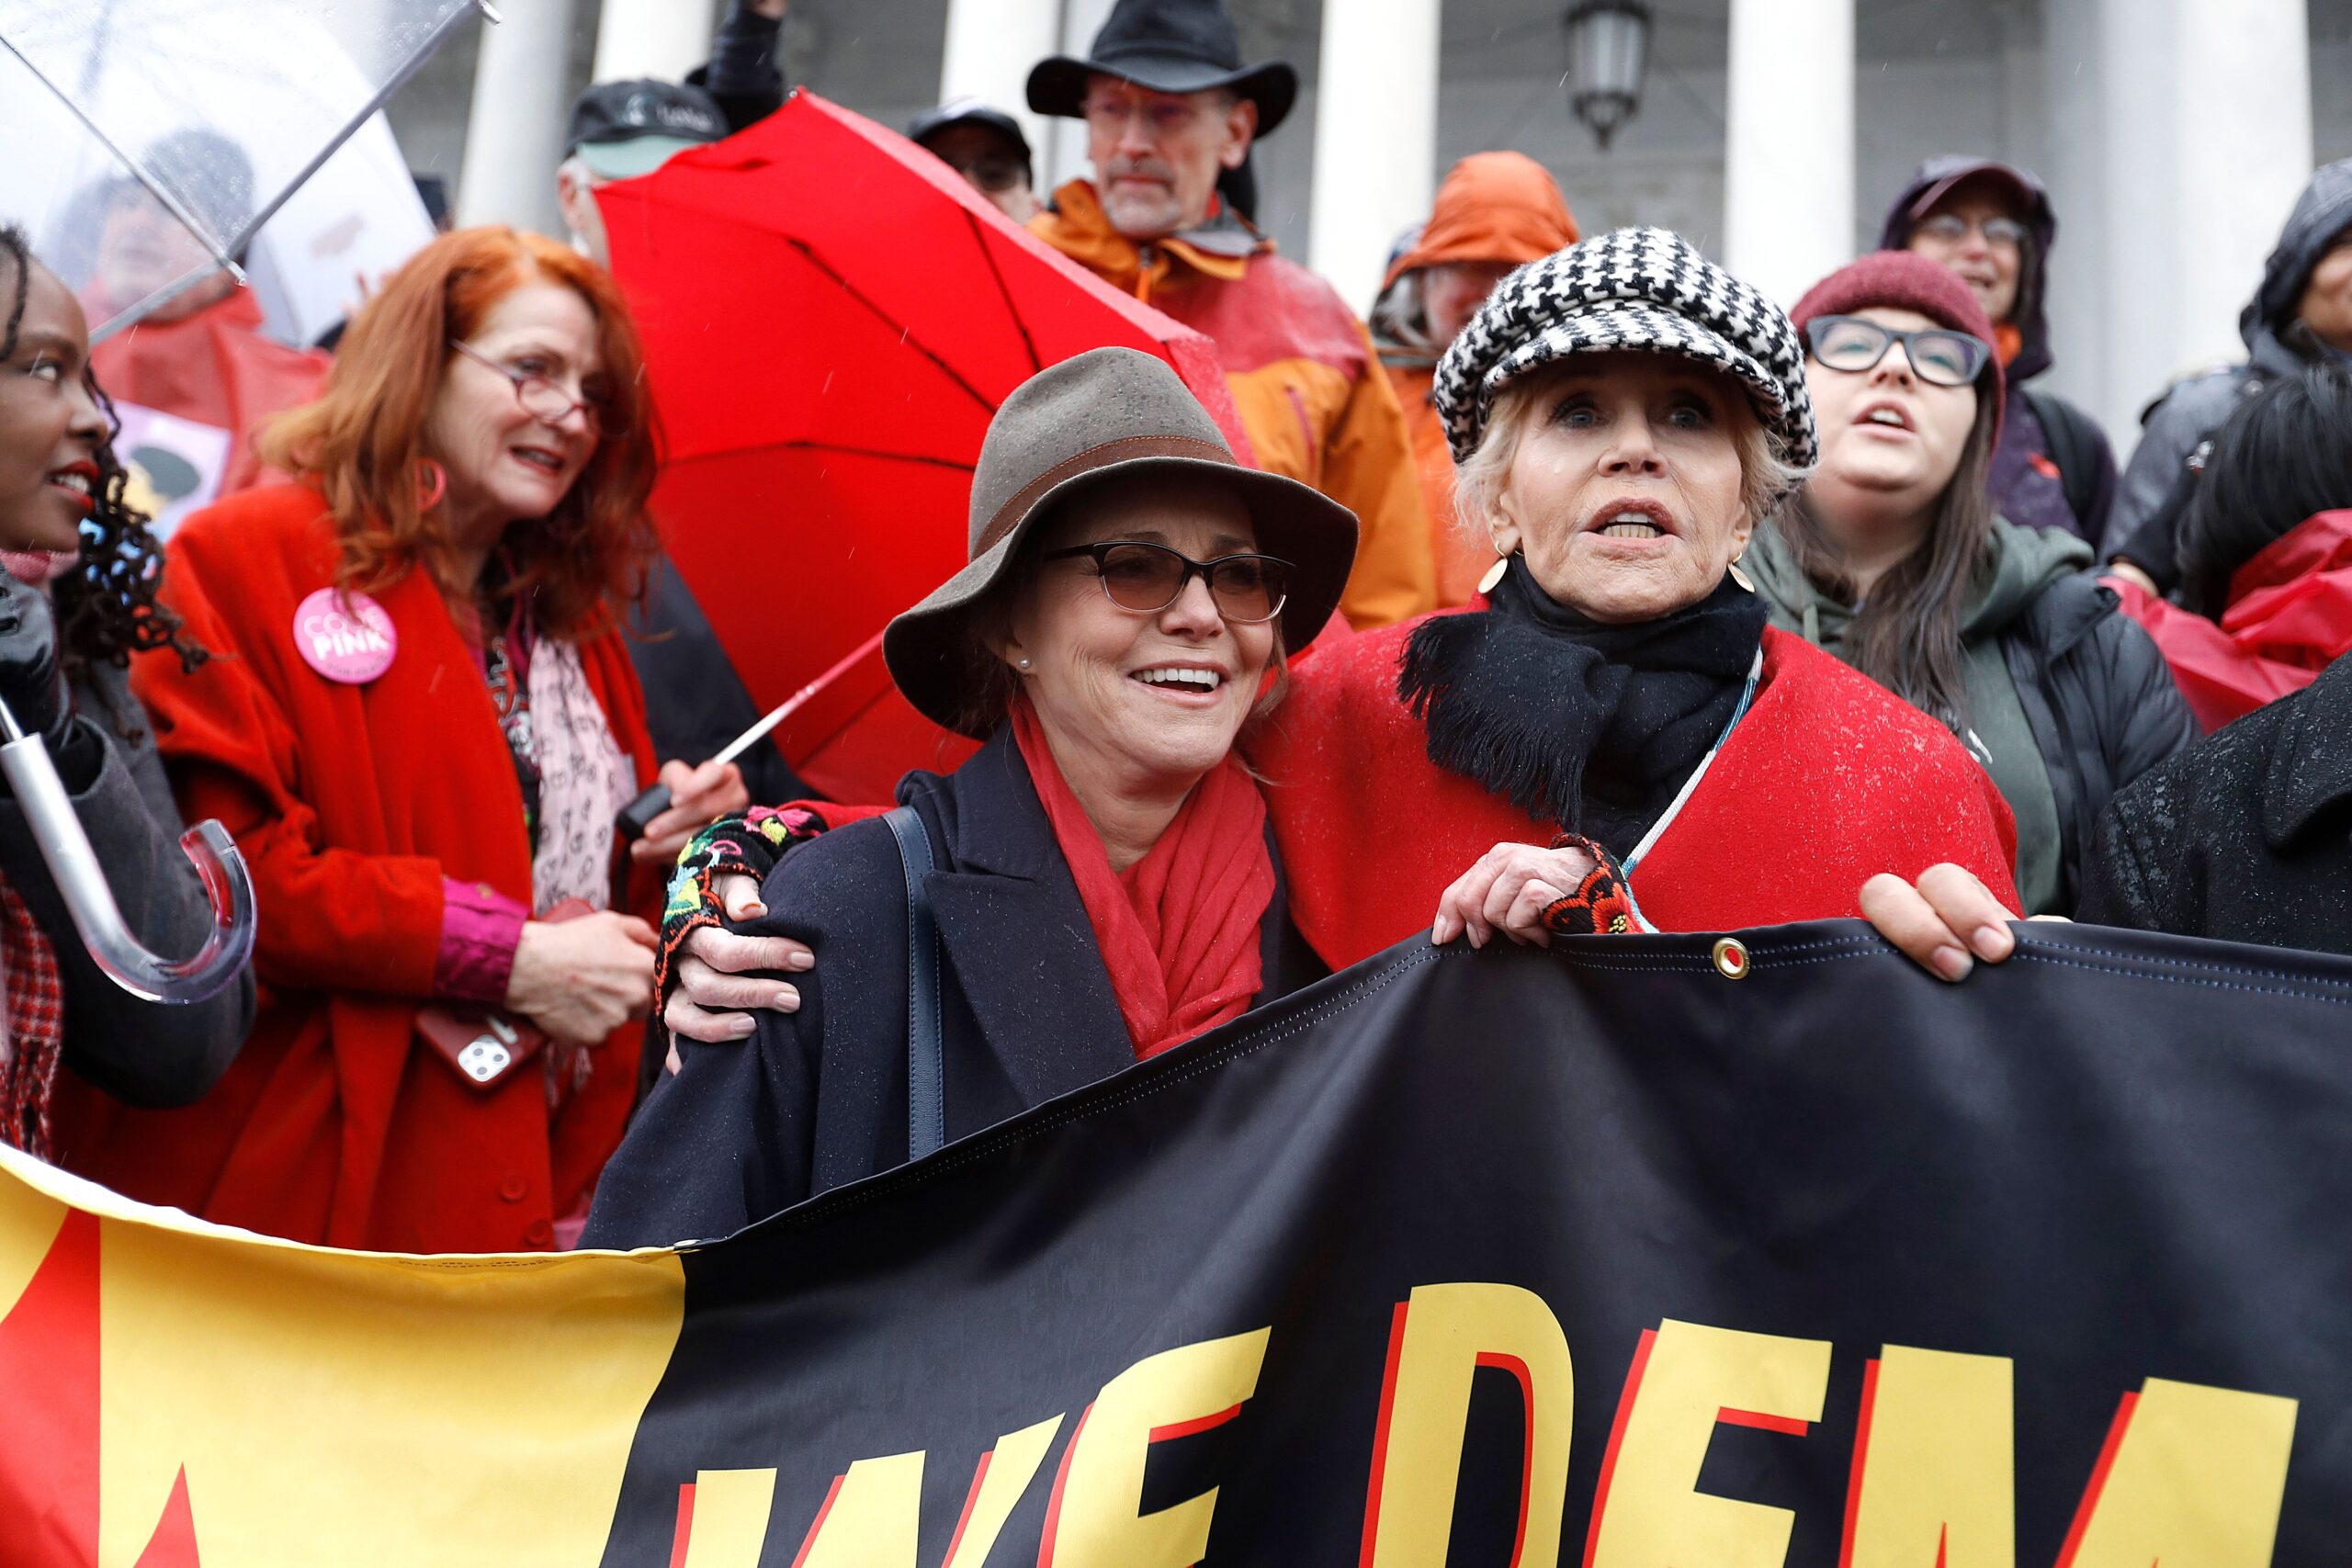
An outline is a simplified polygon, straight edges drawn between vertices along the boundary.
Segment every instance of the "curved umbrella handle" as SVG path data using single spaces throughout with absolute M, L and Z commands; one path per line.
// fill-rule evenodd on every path
M 229 985 L 247 962 L 254 943 L 255 919 L 252 884 L 241 853 L 218 820 L 207 820 L 184 833 L 179 843 L 203 880 L 212 912 L 212 929 L 198 953 L 185 959 L 165 959 L 147 950 L 126 926 L 100 864 L 40 737 L 32 734 L 0 744 L 0 767 L 27 818 L 82 942 L 100 969 L 126 991 L 151 1001 L 182 1005 L 208 998 Z

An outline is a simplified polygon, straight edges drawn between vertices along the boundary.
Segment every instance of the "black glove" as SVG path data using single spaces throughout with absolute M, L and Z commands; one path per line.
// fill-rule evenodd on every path
M 70 791 L 86 790 L 101 760 L 75 720 L 71 696 L 59 666 L 55 624 L 46 596 L 0 569 L 0 695 L 22 735 L 41 737 Z

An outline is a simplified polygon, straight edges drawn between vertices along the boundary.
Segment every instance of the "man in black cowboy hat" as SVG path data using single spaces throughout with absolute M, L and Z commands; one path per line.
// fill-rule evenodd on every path
M 1219 175 L 1242 167 L 1253 140 L 1276 129 L 1297 98 L 1296 72 L 1281 60 L 1245 66 L 1233 24 L 1219 0 L 1118 0 L 1084 59 L 1053 56 L 1033 69 L 1026 90 L 1033 111 L 1086 120 L 1094 178 L 1066 183 L 1031 229 L 1080 265 L 1215 340 L 1258 467 L 1305 481 L 1357 513 L 1362 541 L 1340 610 L 1359 629 L 1391 623 L 1435 607 L 1429 534 L 1403 414 L 1360 321 L 1328 283 L 1273 252 L 1273 244 L 1218 196 Z

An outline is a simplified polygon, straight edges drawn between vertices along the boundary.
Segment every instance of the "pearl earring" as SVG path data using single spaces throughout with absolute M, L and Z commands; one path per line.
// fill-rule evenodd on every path
M 1032 660 L 1024 655 L 1016 660 L 1017 667 L 1025 671 L 1032 668 Z

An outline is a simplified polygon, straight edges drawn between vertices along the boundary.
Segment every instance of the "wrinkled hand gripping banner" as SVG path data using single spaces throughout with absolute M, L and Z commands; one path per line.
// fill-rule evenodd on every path
M 1550 953 L 1397 948 L 1271 1010 L 893 1175 L 835 1193 L 720 1246 L 624 1258 L 429 1259 L 334 1254 L 215 1231 L 130 1206 L 12 1158 L 1 1177 L 0 1541 L 7 1564 L 435 1564 L 1144 1568 L 1204 1563 L 1910 1568 L 2206 1568 L 2343 1562 L 2352 1521 L 2352 962 L 2082 930 L 2035 928 L 2012 963 L 1946 989 L 1842 922 L 1753 934 L 1747 978 L 1718 974 L 1704 938 L 1595 938 Z

